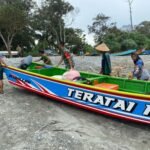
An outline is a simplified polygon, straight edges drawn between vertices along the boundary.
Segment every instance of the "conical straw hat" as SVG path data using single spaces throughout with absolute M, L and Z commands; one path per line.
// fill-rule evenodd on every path
M 96 47 L 95 49 L 99 51 L 106 52 L 110 51 L 110 50 L 105 43 L 103 43 L 97 46 Z

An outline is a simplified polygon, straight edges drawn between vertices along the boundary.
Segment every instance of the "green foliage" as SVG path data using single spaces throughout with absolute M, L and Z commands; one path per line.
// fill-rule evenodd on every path
M 150 38 L 150 21 L 144 21 L 137 26 L 136 27 L 136 31 L 142 34 L 143 34 L 149 38 Z
M 146 39 L 146 36 L 145 35 L 135 31 L 133 33 L 132 31 L 129 35 L 129 37 L 133 40 L 134 40 L 138 47 L 144 47 Z
M 121 48 L 121 44 L 115 41 L 112 41 L 110 40 L 105 43 L 107 43 L 109 48 L 110 48 L 111 52 L 111 53 L 118 52 Z
M 145 21 L 139 24 L 134 31 L 130 32 L 126 31 L 122 31 L 121 29 L 118 29 L 114 23 L 108 23 L 110 17 L 98 14 L 96 18 L 95 17 L 92 26 L 89 26 L 89 31 L 90 33 L 94 33 L 95 37 L 95 42 L 98 43 L 104 42 L 108 45 L 111 50 L 111 52 L 115 52 L 122 51 L 130 49 L 135 49 L 142 48 L 147 47 L 145 48 L 150 49 L 150 43 L 149 45 L 150 37 L 150 23 L 149 21 Z
M 76 45 L 71 48 L 71 52 L 72 52 L 77 55 L 80 55 L 80 53 L 82 50 L 85 55 L 87 52 L 91 54 L 93 51 L 94 53 L 94 50 L 92 46 L 86 43 L 83 45 Z
M 11 55 L 11 48 L 13 48 L 12 43 L 13 40 L 17 33 L 21 31 L 28 25 L 29 21 L 29 13 L 31 6 L 32 1 L 26 0 L 28 1 L 20 0 L 11 1 L 9 0 L 3 0 L 5 1 L 0 1 L 0 36 L 4 43 L 7 50 L 8 50 L 10 57 Z
M 123 50 L 132 49 L 136 49 L 137 47 L 137 45 L 135 41 L 131 39 L 127 39 L 123 41 L 122 44 L 122 48 Z
M 109 28 L 113 27 L 115 25 L 113 24 L 114 23 L 110 24 L 108 22 L 110 18 L 111 17 L 106 16 L 103 14 L 99 14 L 92 20 L 94 20 L 93 24 L 90 26 L 88 26 L 88 28 L 90 33 L 94 33 L 95 35 L 95 40 L 96 42 L 100 42 L 104 40 L 103 39 Z
M 82 36 L 83 31 L 80 29 L 66 28 L 66 42 L 70 45 L 72 45 L 81 46 L 83 41 Z
M 33 48 L 35 44 L 34 39 L 34 32 L 31 28 L 25 27 L 25 28 L 20 31 L 20 32 L 16 34 L 13 40 L 12 47 L 13 50 L 15 50 L 18 44 L 19 45 L 22 47 L 24 47 L 25 46 L 27 50 L 28 51 L 29 51 Z
M 147 38 L 145 42 L 145 48 L 150 50 L 150 39 Z
M 29 51 L 25 51 L 24 53 L 24 57 L 25 56 L 31 55 L 35 57 L 39 56 L 39 52 L 36 48 L 35 46 L 35 48 Z
M 68 22 L 64 19 L 68 14 L 74 11 L 74 7 L 68 2 L 63 0 L 44 0 L 42 6 L 33 11 L 34 3 L 32 0 L 0 0 L 0 49 L 7 49 L 8 51 L 15 50 L 18 44 L 24 48 L 26 55 L 29 51 L 33 56 L 38 56 L 38 50 L 57 47 L 57 44 L 61 41 L 65 41 L 68 45 L 69 48 L 72 48 L 72 51 L 77 54 L 82 50 L 86 53 L 95 53 L 92 46 L 85 43 L 85 36 L 81 29 L 68 28 L 67 26 Z M 96 44 L 104 42 L 108 45 L 112 52 L 123 51 L 129 49 L 136 49 L 145 47 L 146 49 L 150 49 L 150 21 L 144 21 L 137 25 L 135 29 L 131 32 L 127 31 L 123 31 L 117 28 L 116 24 L 110 22 L 110 17 L 103 14 L 98 14 L 93 20 L 93 24 L 88 26 L 89 32 L 94 34 Z M 39 41 L 38 45 L 35 45 L 35 40 Z
M 54 46 L 61 41 L 65 41 L 65 27 L 64 16 L 68 14 L 71 10 L 72 12 L 74 8 L 73 7 L 71 4 L 62 0 L 46 0 L 41 8 L 37 10 L 33 19 L 33 26 L 35 30 L 39 30 L 42 34 L 39 37 L 41 38 L 38 40 L 46 39 L 49 44 Z
M 95 52 L 94 48 L 90 45 L 89 44 L 85 44 L 83 47 L 83 49 L 84 53 L 90 52 L 89 53 Z
M 49 45 L 47 41 L 45 40 L 41 41 L 38 43 L 39 44 L 35 46 L 35 49 L 38 50 L 42 50 L 47 49 Z
M 6 6 L 1 6 L 0 9 L 0 29 L 1 31 L 4 30 L 11 33 L 17 32 L 15 31 L 18 30 L 22 29 L 23 26 L 26 25 L 26 18 L 27 20 L 25 12 L 14 6 L 10 5 L 4 5 Z

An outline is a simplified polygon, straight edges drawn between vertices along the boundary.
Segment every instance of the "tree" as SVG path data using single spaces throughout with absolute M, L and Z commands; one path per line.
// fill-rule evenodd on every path
M 82 42 L 83 31 L 80 29 L 66 28 L 66 40 L 69 45 L 79 45 L 77 46 L 84 44 L 82 43 L 83 41 Z
M 133 26 L 132 13 L 132 4 L 134 0 L 127 0 L 129 7 L 130 16 L 130 20 L 131 30 L 133 30 Z
M 136 27 L 136 31 L 147 36 L 149 39 L 150 37 L 150 21 L 144 21 L 142 22 L 138 25 Z
M 147 38 L 145 35 L 135 31 L 130 33 L 129 32 L 129 37 L 136 42 L 136 43 L 138 47 L 136 48 L 145 47 L 145 45 Z
M 144 48 L 146 49 L 150 49 L 150 39 L 146 39 L 145 46 Z
M 137 48 L 137 44 L 136 43 L 133 39 L 127 39 L 123 41 L 122 44 L 122 49 L 125 50 L 132 49 L 136 49 Z
M 121 43 L 119 42 L 120 38 L 119 40 L 120 36 L 114 33 L 107 33 L 105 36 L 103 41 L 106 43 L 107 43 L 107 44 L 110 49 L 112 53 L 115 52 L 116 52 L 120 51 L 121 47 Z
M 34 30 L 33 30 L 29 27 L 28 26 L 24 28 L 14 36 L 14 37 L 12 45 L 12 49 L 16 49 L 16 48 L 18 44 L 27 52 L 31 50 L 35 45 L 35 34 Z
M 13 1 L 15 2 L 8 0 L 4 0 L 6 1 L 0 1 L 0 20 L 0 36 L 2 39 L 8 52 L 10 57 L 11 57 L 11 50 L 12 42 L 14 38 L 14 36 L 26 26 L 28 21 L 28 13 L 29 7 L 28 7 L 30 3 L 26 3 L 30 1 L 23 1 L 19 0 Z
M 104 37 L 107 32 L 109 28 L 113 27 L 114 25 L 113 23 L 109 24 L 108 22 L 110 18 L 111 17 L 106 16 L 103 14 L 99 14 L 92 20 L 94 21 L 91 26 L 88 26 L 89 32 L 90 33 L 94 33 L 95 35 L 94 34 L 95 38 L 95 42 L 102 42 Z
M 34 17 L 34 20 L 33 25 L 35 29 L 36 30 L 40 31 L 41 35 L 39 36 L 40 38 L 46 40 L 50 45 L 54 45 L 55 46 L 61 41 L 65 41 L 65 24 L 64 19 L 63 19 L 65 15 L 74 10 L 73 6 L 69 3 L 62 0 L 46 0 L 43 4 L 41 8 L 37 11 Z

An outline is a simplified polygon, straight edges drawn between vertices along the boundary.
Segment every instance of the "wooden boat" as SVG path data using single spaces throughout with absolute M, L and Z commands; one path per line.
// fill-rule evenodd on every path
M 150 82 L 143 81 L 137 80 L 132 80 L 101 75 L 83 72 L 80 72 L 81 77 L 86 78 L 86 80 L 72 81 L 57 79 L 55 75 L 62 75 L 66 70 L 62 68 L 57 68 L 53 67 L 49 68 L 43 68 L 42 64 L 41 67 L 36 67 L 40 64 L 32 63 L 27 70 L 22 70 L 18 68 L 12 67 L 6 67 L 4 70 L 10 84 L 26 89 L 32 92 L 36 92 L 37 93 L 51 98 L 62 102 L 82 108 L 110 116 L 141 123 L 150 124 Z

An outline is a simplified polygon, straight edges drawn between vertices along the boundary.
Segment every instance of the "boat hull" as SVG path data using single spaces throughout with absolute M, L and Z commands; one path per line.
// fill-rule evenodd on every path
M 150 124 L 150 100 L 147 98 L 138 97 L 121 93 L 117 93 L 112 91 L 113 90 L 103 90 L 93 87 L 82 84 L 75 83 L 73 82 L 63 81 L 44 76 L 26 71 L 22 71 L 22 70 L 9 67 L 5 69 L 5 73 L 10 84 L 14 85 L 45 96 L 72 105 L 92 111 L 113 117 L 121 118 L 122 119 L 129 120 L 142 123 Z

